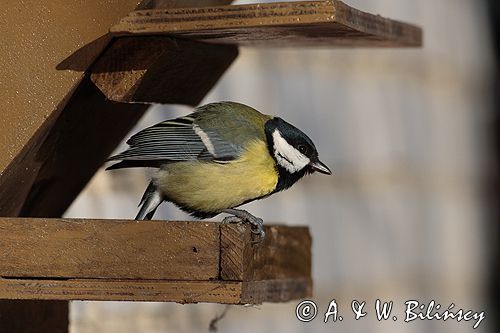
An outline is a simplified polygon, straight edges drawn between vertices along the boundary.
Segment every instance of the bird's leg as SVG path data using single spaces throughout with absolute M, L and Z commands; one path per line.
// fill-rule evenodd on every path
M 252 228 L 251 232 L 254 234 L 259 235 L 259 239 L 252 243 L 260 243 L 265 237 L 265 232 L 263 226 L 263 220 L 260 218 L 254 216 L 248 212 L 244 210 L 236 209 L 226 209 L 222 212 L 229 214 L 234 215 L 224 218 L 223 223 L 231 223 L 246 222 L 251 224 Z

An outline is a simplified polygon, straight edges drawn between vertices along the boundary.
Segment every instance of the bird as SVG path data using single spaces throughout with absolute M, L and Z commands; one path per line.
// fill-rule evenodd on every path
M 172 202 L 182 210 L 199 219 L 210 218 L 222 213 L 230 214 L 223 221 L 224 223 L 239 222 L 250 223 L 252 232 L 258 236 L 257 243 L 265 238 L 263 220 L 237 207 L 252 201 L 265 198 L 271 195 L 289 188 L 305 175 L 316 172 L 331 175 L 331 171 L 319 158 L 317 149 L 311 139 L 303 132 L 281 118 L 264 114 L 247 105 L 235 102 L 224 101 L 207 104 L 196 108 L 192 114 L 164 121 L 142 130 L 130 137 L 127 142 L 129 149 L 110 157 L 106 161 L 120 161 L 106 168 L 109 170 L 138 167 L 154 168 L 155 172 L 140 201 L 140 208 L 135 220 L 150 220 L 161 203 L 165 201 Z

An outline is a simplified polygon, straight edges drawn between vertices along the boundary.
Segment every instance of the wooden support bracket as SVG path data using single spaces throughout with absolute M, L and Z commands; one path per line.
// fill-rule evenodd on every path
M 128 37 L 115 39 L 91 68 L 91 81 L 105 94 L 108 99 L 119 102 L 131 102 L 197 105 L 219 79 L 238 55 L 238 50 L 236 46 L 226 45 L 217 45 L 177 39 L 165 36 L 156 37 Z
M 0 244 L 0 299 L 172 301 L 183 303 L 208 302 L 235 304 L 278 302 L 311 296 L 311 239 L 307 227 L 266 226 L 267 237 L 262 244 L 252 245 L 250 227 L 241 224 L 229 225 L 212 222 L 176 222 L 154 221 L 148 222 L 104 220 L 64 219 L 0 218 L 0 228 L 3 238 Z

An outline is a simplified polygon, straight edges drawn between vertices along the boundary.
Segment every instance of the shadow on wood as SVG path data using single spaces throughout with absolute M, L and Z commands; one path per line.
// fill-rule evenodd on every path
M 58 115 L 40 147 L 34 154 L 34 163 L 39 170 L 18 216 L 60 217 L 108 156 L 139 119 L 147 108 L 147 105 L 131 104 L 127 105 L 114 103 L 106 99 L 104 95 L 96 88 L 87 74 L 71 97 L 63 111 Z M 16 189 L 7 189 L 8 193 Z M 16 164 L 10 167 L 17 168 Z
M 166 37 L 125 37 L 114 40 L 109 47 L 91 68 L 91 79 L 110 100 L 121 102 L 132 102 L 197 105 L 208 92 L 212 88 L 238 55 L 238 47 L 227 45 L 216 45 L 192 41 L 188 41 Z
M 83 72 L 89 69 L 92 64 L 109 44 L 113 38 L 111 34 L 108 33 L 104 35 L 85 45 L 77 50 L 64 60 L 56 66 L 56 70 L 70 70 Z
M 0 215 L 10 216 L 60 217 L 113 150 L 143 114 L 148 106 L 143 104 L 116 103 L 108 99 L 123 94 L 125 100 L 178 103 L 197 105 L 236 57 L 237 49 L 233 46 L 210 45 L 196 42 L 176 41 L 169 38 L 125 38 L 115 42 L 125 47 L 126 53 L 119 55 L 121 48 L 110 48 L 94 66 L 95 71 L 91 76 L 86 74 L 74 93 L 70 93 L 65 108 L 59 113 L 54 113 L 53 117 L 23 151 L 22 157 L 17 159 L 23 163 L 12 163 L 6 172 L 12 176 L 1 178 L 5 183 L 0 185 L 0 207 L 7 207 Z M 32 168 L 37 170 L 32 179 L 19 175 Z M 135 45 L 135 49 L 140 55 L 129 57 L 130 45 Z M 28 193 L 19 190 L 20 180 L 23 187 L 30 186 Z M 92 77 L 96 85 L 111 96 L 105 96 L 90 79 Z M 138 61 L 142 54 L 144 58 L 144 62 Z M 150 53 L 152 49 L 159 51 Z M 11 194 L 16 193 L 17 198 Z

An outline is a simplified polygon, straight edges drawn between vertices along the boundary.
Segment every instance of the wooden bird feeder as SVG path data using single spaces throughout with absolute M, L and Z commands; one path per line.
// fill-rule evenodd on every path
M 7 2 L 0 15 L 7 42 L 2 50 L 2 78 L 6 87 L 0 93 L 4 107 L 1 114 L 0 195 L 0 332 L 68 332 L 68 300 L 204 302 L 238 304 L 287 301 L 311 296 L 311 239 L 307 227 L 266 226 L 266 240 L 258 246 L 251 245 L 249 227 L 203 222 L 148 222 L 59 218 L 151 103 L 198 104 L 238 55 L 238 46 L 417 47 L 422 46 L 422 31 L 418 27 L 356 10 L 337 0 L 271 3 L 254 5 L 232 5 L 226 0 L 144 0 L 136 7 L 136 0 L 110 1 L 87 3 L 45 0 L 32 3 Z

